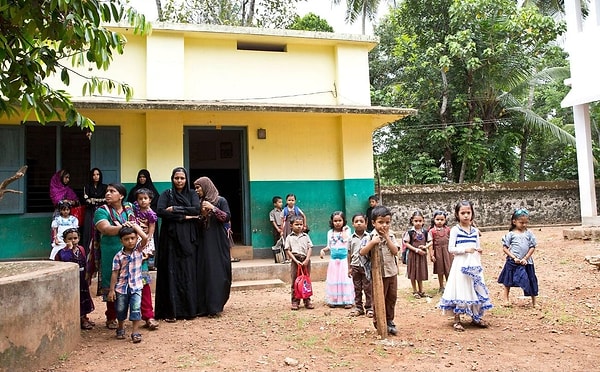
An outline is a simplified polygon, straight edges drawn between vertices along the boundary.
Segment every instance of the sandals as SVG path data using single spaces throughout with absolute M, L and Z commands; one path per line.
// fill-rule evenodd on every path
M 239 262 L 242 260 L 238 258 L 231 258 L 231 262 L 233 263 L 235 262 Z
M 169 323 L 174 323 L 178 320 L 175 318 L 167 318 L 163 320 L 166 322 Z
M 366 311 L 366 316 L 369 318 L 373 318 L 374 314 L 373 310 L 370 310 L 370 309 Z
M 123 339 L 125 339 L 125 329 L 121 328 L 123 329 L 117 329 L 116 332 L 116 338 L 120 340 Z
M 419 292 L 413 292 L 413 297 L 416 299 L 421 299 L 422 297 Z
M 89 330 L 93 329 L 94 325 L 94 324 L 87 319 L 86 318 L 82 318 L 81 320 L 80 327 L 83 330 Z
M 142 340 L 142 335 L 139 333 L 133 333 L 131 336 L 132 342 L 135 343 L 140 343 Z
M 307 300 L 309 301 L 304 301 L 304 307 L 307 309 L 314 309 L 315 307 L 311 300 Z
M 454 330 L 458 332 L 462 332 L 466 330 L 460 322 L 455 322 L 453 325 Z
M 82 319 L 81 322 L 81 329 L 89 330 L 95 327 L 86 319 Z
M 351 304 L 346 304 L 345 306 L 344 304 L 344 309 L 350 309 L 354 306 Z
M 107 320 L 106 323 L 106 327 L 109 329 L 114 330 L 118 328 L 118 324 L 116 319 L 112 319 L 114 320 Z
M 432 297 L 428 294 L 424 292 L 420 292 L 417 294 L 419 294 L 421 298 L 430 298 Z
M 292 303 L 291 306 L 291 310 L 295 310 L 294 311 L 299 309 L 299 304 L 297 303 Z
M 482 320 L 478 321 L 472 320 L 471 324 L 474 326 L 481 328 L 487 328 L 490 326 L 487 323 Z
M 85 322 L 86 321 L 93 326 L 95 326 L 96 325 L 94 321 L 90 320 L 86 315 L 84 318 Z
M 354 317 L 361 316 L 365 314 L 365 312 L 363 310 L 355 308 L 355 309 L 350 312 L 349 315 L 349 316 Z
M 158 328 L 159 324 L 154 318 L 151 318 L 147 320 L 144 326 L 150 330 L 155 330 Z

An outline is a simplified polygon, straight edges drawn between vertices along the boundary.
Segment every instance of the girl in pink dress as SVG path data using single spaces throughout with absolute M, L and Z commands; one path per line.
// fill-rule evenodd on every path
M 330 229 L 327 234 L 327 246 L 320 251 L 320 257 L 323 258 L 326 251 L 331 252 L 331 256 L 328 266 L 326 282 L 326 302 L 330 307 L 341 306 L 347 309 L 352 308 L 354 301 L 354 288 L 351 276 L 348 275 L 348 247 L 351 236 L 350 228 L 346 224 L 347 222 L 344 213 L 340 211 L 332 212 L 330 220 Z

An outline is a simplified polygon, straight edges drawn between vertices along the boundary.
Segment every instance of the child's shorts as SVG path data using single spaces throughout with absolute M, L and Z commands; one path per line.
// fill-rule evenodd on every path
M 128 308 L 129 310 L 129 321 L 136 321 L 141 320 L 141 298 L 142 290 L 133 290 L 128 289 L 128 293 L 126 294 L 116 293 L 116 300 L 115 304 L 117 316 L 118 321 L 123 321 L 127 318 Z

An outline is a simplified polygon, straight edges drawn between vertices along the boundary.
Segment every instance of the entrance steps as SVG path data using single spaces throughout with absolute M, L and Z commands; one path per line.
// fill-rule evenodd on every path
M 291 284 L 290 270 L 290 264 L 275 263 L 273 259 L 256 259 L 246 260 L 242 259 L 240 262 L 232 263 L 232 275 L 233 277 L 232 290 L 262 289 L 275 287 L 288 286 Z M 321 260 L 318 256 L 311 257 L 311 281 L 324 281 L 327 273 L 327 267 L 329 260 L 328 256 Z
M 268 279 L 266 280 L 253 280 L 235 281 L 232 283 L 231 290 L 237 291 L 240 290 L 247 290 L 264 289 L 271 288 L 284 287 L 285 283 L 279 279 Z
M 243 259 L 239 262 L 232 263 L 232 290 L 238 290 L 261 289 L 287 286 L 291 285 L 290 264 L 275 263 L 273 259 Z M 329 255 L 322 259 L 314 255 L 311 259 L 311 279 L 313 282 L 320 281 L 325 281 L 327 273 L 327 268 L 329 260 Z M 155 291 L 156 275 L 156 271 L 151 271 L 150 275 L 152 279 L 150 285 L 153 292 Z

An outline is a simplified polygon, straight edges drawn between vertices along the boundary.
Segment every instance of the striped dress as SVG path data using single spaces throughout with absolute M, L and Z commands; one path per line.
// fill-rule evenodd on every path
M 464 253 L 467 248 L 480 248 L 478 228 L 471 227 L 468 231 L 458 225 L 451 228 L 448 246 L 449 251 L 454 257 L 445 289 L 441 299 L 438 305 L 443 311 L 451 311 L 455 314 L 465 314 L 472 317 L 476 321 L 480 321 L 485 311 L 492 308 L 489 292 L 485 284 L 483 274 L 483 268 L 481 262 L 481 255 L 479 252 L 469 253 Z

